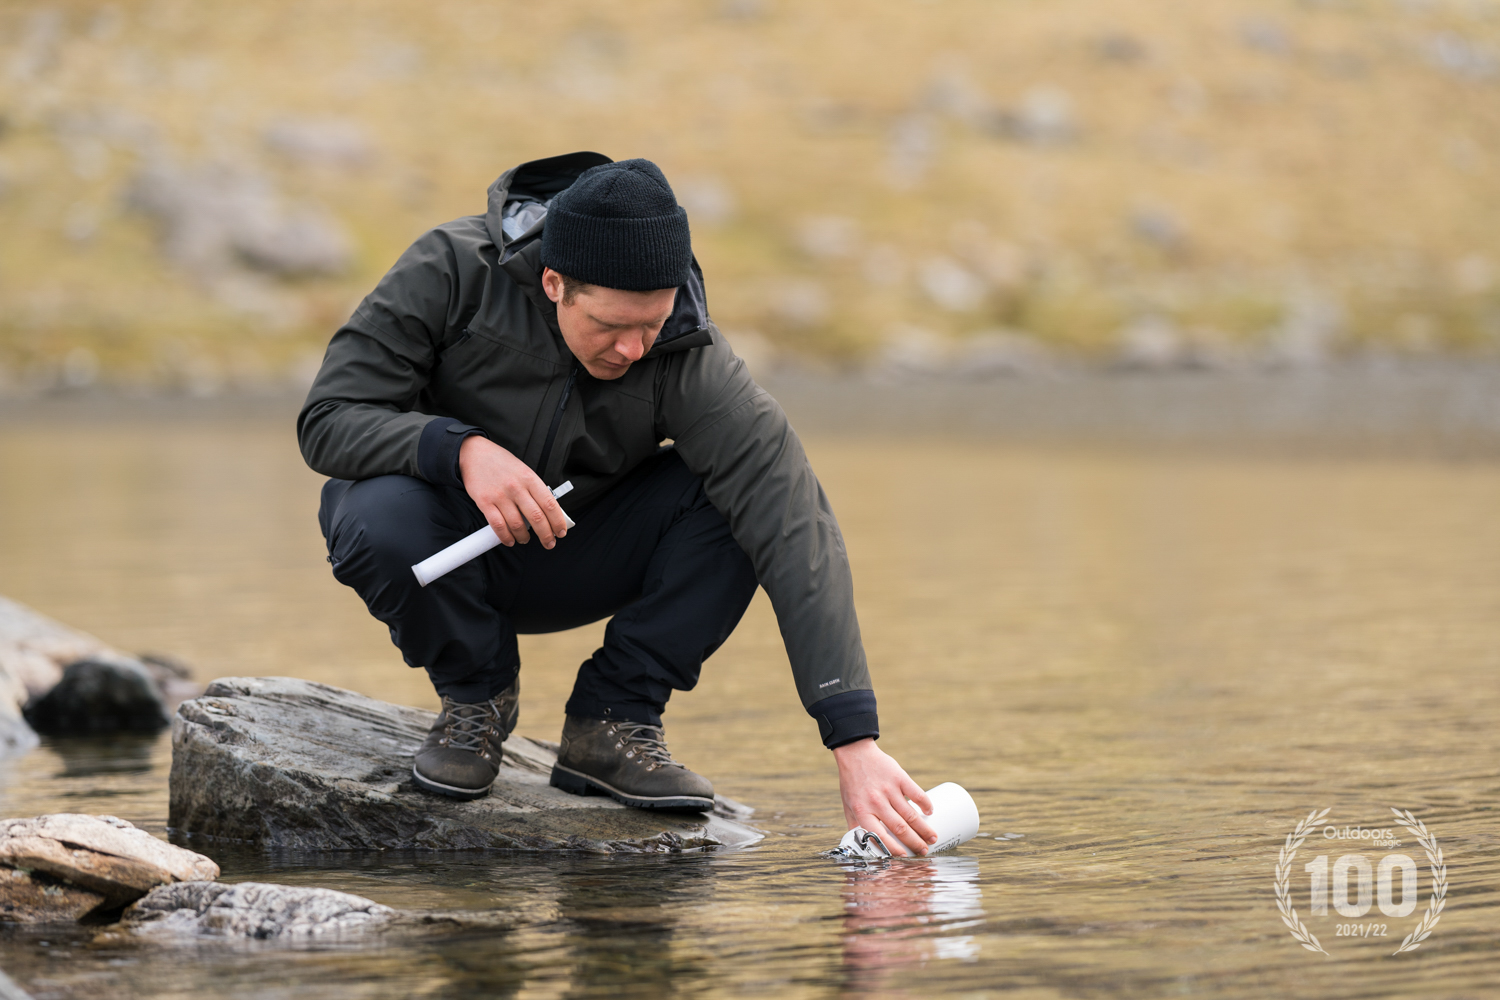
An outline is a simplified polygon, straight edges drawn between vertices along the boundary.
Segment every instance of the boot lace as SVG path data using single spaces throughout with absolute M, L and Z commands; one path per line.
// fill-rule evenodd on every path
M 445 728 L 444 743 L 450 748 L 475 752 L 488 757 L 490 749 L 487 738 L 492 730 L 498 733 L 498 728 L 492 724 L 499 714 L 499 709 L 494 701 L 479 703 L 459 703 L 450 701 L 445 704 L 448 722 Z
M 672 759 L 666 744 L 663 730 L 658 726 L 635 722 L 621 721 L 613 724 L 613 731 L 621 737 L 616 748 L 626 750 L 626 756 L 644 760 L 652 770 L 662 766 L 686 767 Z

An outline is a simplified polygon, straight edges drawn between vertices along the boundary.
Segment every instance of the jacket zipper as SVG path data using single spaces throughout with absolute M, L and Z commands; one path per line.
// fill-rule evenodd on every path
M 545 477 L 545 473 L 565 409 L 569 401 L 576 379 L 577 374 L 581 365 L 576 362 L 574 366 L 570 371 L 549 427 L 537 468 L 538 475 Z

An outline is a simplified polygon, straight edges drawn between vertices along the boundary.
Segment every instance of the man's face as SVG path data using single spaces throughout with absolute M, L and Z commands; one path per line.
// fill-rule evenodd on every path
M 674 307 L 676 288 L 637 292 L 593 286 L 577 294 L 571 303 L 564 303 L 562 277 L 549 268 L 544 268 L 542 279 L 545 292 L 556 305 L 559 328 L 569 349 L 593 378 L 610 381 L 620 377 L 651 348 Z

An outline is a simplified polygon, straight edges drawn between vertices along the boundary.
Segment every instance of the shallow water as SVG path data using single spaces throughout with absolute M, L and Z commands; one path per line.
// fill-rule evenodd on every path
M 975 792 L 986 836 L 940 858 L 863 868 L 819 856 L 841 833 L 834 769 L 793 692 L 774 621 L 763 598 L 666 719 L 675 752 L 731 796 L 756 806 L 767 840 L 753 851 L 706 856 L 294 855 L 210 848 L 230 878 L 328 885 L 408 908 L 497 908 L 516 914 L 518 929 L 369 946 L 95 944 L 88 933 L 0 931 L 0 966 L 37 996 L 404 997 L 659 995 L 1141 997 L 1177 996 L 1480 997 L 1500 978 L 1496 734 L 1500 623 L 1500 465 L 1247 459 L 822 439 L 809 447 L 846 532 L 886 736 L 881 741 L 925 785 L 954 779 Z M 299 465 L 288 426 L 256 424 L 19 425 L 0 430 L 0 591 L 127 649 L 168 651 L 195 663 L 201 676 L 289 673 L 393 700 L 432 705 L 423 675 L 404 668 L 381 627 L 328 575 L 313 517 L 318 480 Z M 1438 839 L 1448 866 L 1447 910 L 1419 951 L 1388 956 L 1426 909 L 1432 886 L 1422 849 L 1402 830 L 1402 848 L 1421 865 L 1419 907 L 1409 918 L 1313 916 L 1304 863 L 1357 848 L 1310 837 L 1291 866 L 1295 905 L 1332 958 L 1302 950 L 1280 922 L 1272 889 L 1277 852 L 1300 817 L 1327 806 L 1329 824 L 1390 827 L 1390 806 L 1412 809 Z M 0 816 L 59 811 L 109 812 L 165 833 L 167 744 L 125 740 L 54 742 L 0 764 Z M 554 739 L 574 667 L 598 641 L 598 627 L 525 640 L 521 731 Z M 1385 938 L 1337 936 L 1349 924 L 1387 925 Z

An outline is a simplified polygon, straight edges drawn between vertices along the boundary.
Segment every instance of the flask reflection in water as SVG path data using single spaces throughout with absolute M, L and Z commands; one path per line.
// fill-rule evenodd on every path
M 979 821 L 977 807 L 968 792 L 955 782 L 944 782 L 927 791 L 933 810 L 932 815 L 923 817 L 938 835 L 937 842 L 928 848 L 928 855 L 956 847 L 973 838 L 978 833 Z M 888 858 L 894 854 L 879 835 L 856 826 L 845 834 L 839 845 L 840 850 L 849 855 L 867 858 Z

